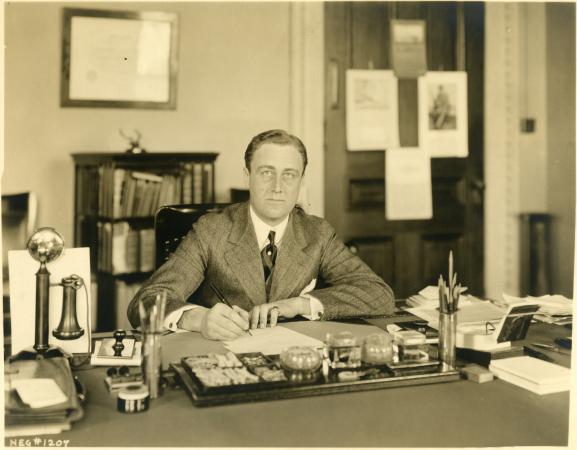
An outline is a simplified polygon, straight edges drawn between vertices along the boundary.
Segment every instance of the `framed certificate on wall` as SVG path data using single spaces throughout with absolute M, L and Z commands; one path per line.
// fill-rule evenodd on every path
M 178 40 L 178 19 L 176 14 L 159 12 L 102 10 L 63 8 L 63 38 L 61 90 L 61 107 L 100 107 L 166 109 L 176 109 L 177 44 Z

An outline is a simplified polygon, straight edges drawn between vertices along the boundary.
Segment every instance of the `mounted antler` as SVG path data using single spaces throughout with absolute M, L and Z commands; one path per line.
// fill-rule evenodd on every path
M 147 151 L 140 146 L 140 140 L 142 136 L 140 132 L 136 128 L 134 131 L 134 137 L 126 135 L 123 130 L 119 129 L 119 134 L 129 142 L 130 146 L 126 151 L 128 153 L 143 153 Z

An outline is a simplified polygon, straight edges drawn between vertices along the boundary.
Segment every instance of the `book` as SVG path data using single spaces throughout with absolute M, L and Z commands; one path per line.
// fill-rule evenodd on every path
M 457 354 L 457 358 L 465 361 L 469 361 L 483 366 L 488 367 L 491 362 L 497 359 L 511 358 L 524 355 L 524 348 L 521 346 L 512 346 L 506 348 L 489 351 L 477 350 L 457 347 L 456 354 Z
M 125 170 L 120 168 L 114 169 L 114 183 L 112 205 L 112 217 L 115 218 L 122 216 L 122 202 L 123 188 L 125 177 Z
M 143 272 L 153 271 L 155 263 L 155 238 L 154 229 L 150 228 L 147 228 L 139 230 L 139 242 L 140 246 L 139 257 L 140 255 L 139 261 L 140 265 L 139 270 Z
M 18 425 L 6 425 L 4 435 L 6 438 L 22 436 L 47 435 L 58 434 L 71 429 L 71 423 L 65 419 L 60 421 L 56 420 L 54 422 Z
M 570 389 L 570 370 L 562 366 L 527 356 L 502 359 L 491 361 L 489 368 L 498 378 L 541 395 L 558 392 L 567 391 Z
M 140 264 L 139 263 L 139 231 L 129 228 L 127 232 L 125 243 L 126 267 L 126 272 L 131 273 L 139 271 Z
M 184 167 L 184 171 L 182 175 L 182 203 L 192 203 L 193 197 L 193 176 L 192 172 L 193 168 L 192 164 L 186 164 Z
M 203 203 L 202 202 L 203 183 L 202 176 L 202 167 L 201 163 L 194 163 L 193 170 L 193 190 L 192 203 L 197 204 Z
M 213 201 L 213 190 L 212 167 L 212 163 L 205 163 L 203 166 L 203 182 L 202 203 L 209 203 Z
M 156 183 L 154 184 L 154 188 L 152 193 L 152 197 L 150 210 L 148 214 L 152 216 L 154 216 L 159 207 L 159 200 L 163 183 L 164 182 L 159 182 L 161 183 Z
M 111 271 L 114 274 L 131 272 L 131 270 L 128 264 L 127 251 L 127 241 L 130 228 L 128 222 L 119 222 L 112 224 L 112 240 L 111 263 L 109 267 L 107 264 L 107 269 Z

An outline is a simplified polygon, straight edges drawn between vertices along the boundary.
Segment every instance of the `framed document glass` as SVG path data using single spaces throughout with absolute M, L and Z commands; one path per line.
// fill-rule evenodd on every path
M 98 107 L 172 109 L 176 108 L 176 83 L 178 22 L 176 14 L 156 12 L 136 12 L 64 8 L 61 92 L 61 105 L 72 107 Z

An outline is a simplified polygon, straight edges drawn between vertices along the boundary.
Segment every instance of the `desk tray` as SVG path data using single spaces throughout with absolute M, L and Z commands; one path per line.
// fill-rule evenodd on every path
M 190 397 L 194 405 L 198 407 L 237 403 L 293 398 L 340 393 L 362 391 L 404 386 L 420 385 L 454 381 L 460 378 L 458 371 L 442 362 L 431 365 L 391 370 L 388 366 L 363 366 L 359 369 L 350 371 L 338 370 L 330 370 L 325 376 L 321 369 L 307 377 L 300 374 L 292 374 L 285 372 L 286 380 L 265 381 L 261 378 L 242 385 L 207 386 L 198 378 L 183 357 L 180 362 L 173 362 L 169 365 L 175 372 L 182 386 Z M 263 356 L 269 366 L 279 368 L 278 355 Z M 249 372 L 254 373 L 255 366 L 246 366 Z M 239 354 L 238 357 L 243 361 L 244 354 Z M 252 357 L 256 354 L 246 354 Z

